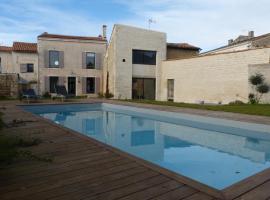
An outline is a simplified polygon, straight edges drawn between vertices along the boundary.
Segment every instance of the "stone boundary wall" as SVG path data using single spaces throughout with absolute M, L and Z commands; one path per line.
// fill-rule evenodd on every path
M 202 101 L 206 103 L 212 103 L 216 104 L 219 103 L 226 104 L 232 101 L 239 100 L 244 102 L 248 102 L 248 95 L 250 92 L 250 86 L 248 82 L 248 79 L 252 70 L 262 71 L 262 74 L 269 73 L 266 65 L 263 67 L 259 66 L 255 67 L 248 67 L 251 65 L 257 64 L 269 64 L 270 54 L 270 48 L 262 48 L 258 49 L 236 52 L 219 54 L 215 55 L 201 56 L 194 58 L 179 60 L 164 61 L 162 65 L 161 74 L 161 97 L 159 100 L 167 101 L 167 79 L 174 79 L 174 102 L 198 103 Z M 269 101 L 269 99 L 265 99 L 265 101 Z
M 18 97 L 19 86 L 18 85 L 18 75 L 16 74 L 0 74 L 0 98 L 1 96 L 10 97 Z

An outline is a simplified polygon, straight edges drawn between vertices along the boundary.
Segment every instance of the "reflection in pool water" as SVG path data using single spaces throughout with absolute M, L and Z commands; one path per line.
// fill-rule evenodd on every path
M 226 125 L 214 124 L 208 123 L 186 119 L 176 121 L 167 117 L 155 119 L 155 117 L 144 114 L 140 115 L 136 113 L 132 114 L 128 113 L 120 106 L 113 109 L 99 106 L 92 106 L 88 105 L 88 109 L 84 109 L 78 105 L 68 107 L 62 106 L 53 109 L 49 107 L 40 109 L 36 106 L 25 108 L 31 111 L 64 126 L 107 144 L 149 161 L 173 171 L 218 189 L 223 189 L 241 180 L 265 169 L 270 166 L 270 141 L 269 137 L 265 137 L 263 132 L 258 132 L 237 127 L 230 127 Z M 250 137 L 250 133 L 254 133 L 254 137 Z M 245 136 L 246 133 L 249 137 Z

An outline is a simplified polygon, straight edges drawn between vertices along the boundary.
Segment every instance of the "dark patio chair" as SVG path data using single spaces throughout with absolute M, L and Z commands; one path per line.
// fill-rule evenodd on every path
M 40 96 L 36 94 L 35 90 L 33 89 L 26 89 L 28 90 L 23 90 L 22 93 L 22 100 L 25 99 L 28 101 L 29 104 L 30 100 L 36 100 L 40 98 Z
M 56 87 L 55 85 L 56 95 L 55 97 L 57 98 L 61 98 L 63 100 L 68 98 L 69 96 L 65 86 L 63 85 L 57 85 Z

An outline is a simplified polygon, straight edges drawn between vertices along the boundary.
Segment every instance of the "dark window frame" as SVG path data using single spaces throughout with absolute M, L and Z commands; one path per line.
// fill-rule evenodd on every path
M 54 50 L 49 50 L 49 68 L 60 68 L 60 51 Z M 55 58 L 52 62 L 52 59 L 53 55 L 51 54 L 56 53 L 57 53 L 58 60 L 56 59 Z M 58 61 L 58 65 L 55 65 L 55 62 Z
M 87 77 L 86 80 L 86 93 L 89 94 L 95 94 L 95 89 L 96 85 L 95 81 L 95 77 Z M 92 87 L 91 84 L 89 87 L 88 82 L 90 85 L 90 80 L 92 79 L 93 80 L 92 85 L 93 83 Z M 89 83 L 88 81 L 89 79 Z
M 26 64 L 27 66 L 27 73 L 33 73 L 34 71 L 34 64 L 32 63 L 28 63 Z M 30 68 L 31 65 L 32 68 Z M 31 69 L 31 70 L 30 71 L 30 69 Z
M 86 61 L 85 59 L 86 65 L 86 69 L 96 69 L 96 53 L 94 52 L 85 52 L 85 57 Z M 88 54 L 90 54 L 94 55 L 94 62 L 93 66 L 89 66 L 87 60 L 88 62 L 87 57 L 88 59 Z
M 59 81 L 59 77 L 57 76 L 50 76 L 49 79 L 49 84 L 50 88 L 48 89 L 50 89 L 50 93 L 56 93 L 55 88 L 53 88 L 53 85 L 51 83 L 52 79 L 55 79 L 56 81 L 54 86 L 57 86 Z
M 132 51 L 132 63 L 135 64 L 152 65 L 156 65 L 156 61 L 157 51 L 146 50 L 142 50 L 134 49 Z M 148 53 L 149 55 L 149 53 L 154 55 L 152 55 L 153 57 L 151 61 L 151 56 L 147 56 Z

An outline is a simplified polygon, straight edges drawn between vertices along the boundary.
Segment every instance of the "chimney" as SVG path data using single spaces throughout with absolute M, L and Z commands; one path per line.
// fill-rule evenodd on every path
M 249 31 L 248 34 L 248 36 L 252 38 L 253 36 L 254 38 L 254 31 Z
M 107 31 L 107 25 L 103 25 L 102 28 L 102 36 L 105 40 L 107 37 L 106 38 Z
M 233 43 L 233 39 L 229 39 L 231 40 L 228 40 L 228 45 L 231 45 Z

